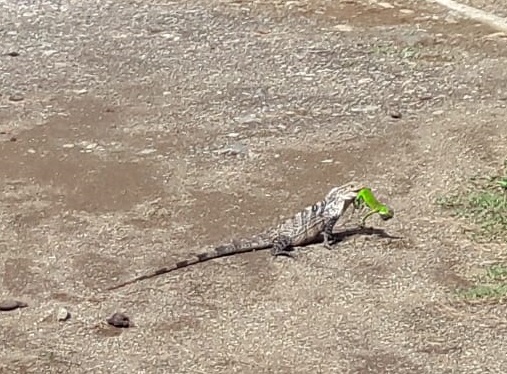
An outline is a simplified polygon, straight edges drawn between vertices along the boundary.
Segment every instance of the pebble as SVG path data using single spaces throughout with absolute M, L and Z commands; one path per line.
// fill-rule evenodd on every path
M 242 154 L 247 155 L 249 154 L 249 150 L 247 145 L 240 143 L 234 143 L 224 148 L 213 151 L 214 152 L 221 155 L 228 155 L 233 156 Z
M 148 155 L 154 153 L 158 152 L 157 151 L 156 149 L 152 148 L 148 148 L 144 149 L 138 152 L 138 155 Z
M 353 113 L 367 113 L 376 111 L 378 108 L 378 106 L 376 105 L 365 105 L 363 106 L 353 107 L 349 110 Z
M 86 145 L 85 149 L 90 150 L 94 149 L 99 145 L 96 143 L 91 143 L 87 145 Z
M 402 118 L 402 114 L 401 113 L 397 111 L 394 111 L 390 113 L 391 118 L 397 119 L 401 119 Z
M 8 99 L 13 102 L 19 102 L 24 100 L 24 97 L 23 96 L 18 94 L 13 94 L 15 95 L 10 95 Z
M 57 315 L 57 320 L 60 321 L 65 321 L 69 319 L 70 319 L 71 315 L 69 311 L 65 308 L 64 309 L 63 307 L 59 309 Z
M 259 123 L 260 121 L 256 116 L 255 114 L 248 114 L 246 115 L 240 116 L 235 118 L 235 122 L 236 121 L 241 124 L 248 124 Z
M 255 31 L 259 34 L 269 34 L 272 32 L 269 29 L 265 28 L 261 28 L 263 27 L 259 28 Z
M 28 304 L 17 300 L 5 300 L 0 302 L 0 311 L 8 311 L 15 310 L 15 309 L 28 307 Z
M 122 313 L 114 313 L 112 316 L 106 319 L 107 323 L 112 326 L 119 328 L 126 328 L 130 327 L 130 321 L 129 317 Z
M 353 31 L 353 30 L 352 26 L 344 24 L 338 24 L 340 25 L 335 25 L 333 28 L 338 31 L 345 32 L 349 32 Z

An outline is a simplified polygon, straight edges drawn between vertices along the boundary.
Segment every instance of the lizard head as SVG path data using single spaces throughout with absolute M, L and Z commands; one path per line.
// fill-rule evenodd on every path
M 332 188 L 328 193 L 325 198 L 326 201 L 334 201 L 338 199 L 354 201 L 356 198 L 358 192 L 363 188 L 358 182 L 352 181 L 345 184 Z
M 385 221 L 386 221 L 394 217 L 394 210 L 388 206 L 386 205 L 384 205 L 379 208 L 378 213 L 381 219 Z

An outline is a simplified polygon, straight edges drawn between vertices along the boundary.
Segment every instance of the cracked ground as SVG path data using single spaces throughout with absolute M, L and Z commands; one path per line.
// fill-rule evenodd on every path
M 496 171 L 504 162 L 507 145 L 507 40 L 491 29 L 459 17 L 436 5 L 408 0 L 389 3 L 353 1 L 99 1 L 0 1 L 0 241 L 1 297 L 26 301 L 29 307 L 1 314 L 0 372 L 19 373 L 428 373 L 504 373 L 507 366 L 506 305 L 463 305 L 454 301 L 455 290 L 468 285 L 474 269 L 503 255 L 502 243 L 478 244 L 463 234 L 465 226 L 435 204 L 436 198 L 459 187 L 469 176 Z M 247 237 L 321 198 L 331 187 L 351 179 L 363 181 L 396 210 L 395 219 L 385 222 L 375 217 L 370 224 L 399 239 L 370 235 L 349 236 L 330 251 L 318 245 L 296 250 L 296 260 L 272 258 L 266 250 L 203 263 L 106 293 L 103 288 L 237 238 Z M 127 312 L 135 327 L 115 330 L 104 322 L 114 312 Z M 59 308 L 67 308 L 72 318 L 62 323 L 56 318 Z M 355 223 L 348 216 L 342 227 Z

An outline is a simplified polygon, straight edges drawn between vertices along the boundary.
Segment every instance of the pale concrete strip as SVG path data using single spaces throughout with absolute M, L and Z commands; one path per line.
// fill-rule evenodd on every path
M 488 12 L 478 9 L 474 8 L 470 6 L 458 3 L 452 0 L 430 0 L 457 12 L 458 12 L 471 19 L 485 24 L 493 28 L 503 32 L 507 32 L 507 19 L 502 17 L 497 16 Z

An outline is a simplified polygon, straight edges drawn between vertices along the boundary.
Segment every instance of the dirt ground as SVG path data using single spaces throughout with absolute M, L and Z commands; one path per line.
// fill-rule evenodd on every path
M 443 8 L 423 2 L 295 1 L 105 1 L 73 2 L 0 1 L 0 236 L 1 298 L 24 300 L 30 307 L 1 314 L 0 373 L 14 373 L 504 373 L 507 366 L 507 321 L 505 304 L 471 305 L 456 302 L 454 291 L 469 284 L 475 271 L 485 264 L 505 258 L 505 243 L 476 244 L 465 235 L 466 223 L 454 220 L 434 203 L 437 197 L 460 186 L 469 176 L 494 171 L 503 165 L 507 149 L 507 40 L 490 29 L 451 15 Z M 401 240 L 372 235 L 350 236 L 330 251 L 316 245 L 297 250 L 297 260 L 270 257 L 267 250 L 211 261 L 110 292 L 102 291 L 105 287 L 236 238 L 247 237 L 322 197 L 330 187 L 352 179 L 363 181 L 396 210 L 396 217 L 387 223 L 375 218 L 370 223 Z M 113 329 L 104 320 L 115 311 L 127 312 L 136 326 L 129 329 Z M 69 309 L 72 318 L 62 323 L 55 318 L 60 308 Z
M 507 17 L 507 8 L 505 3 L 501 0 L 461 0 L 460 3 L 471 6 L 501 17 Z

